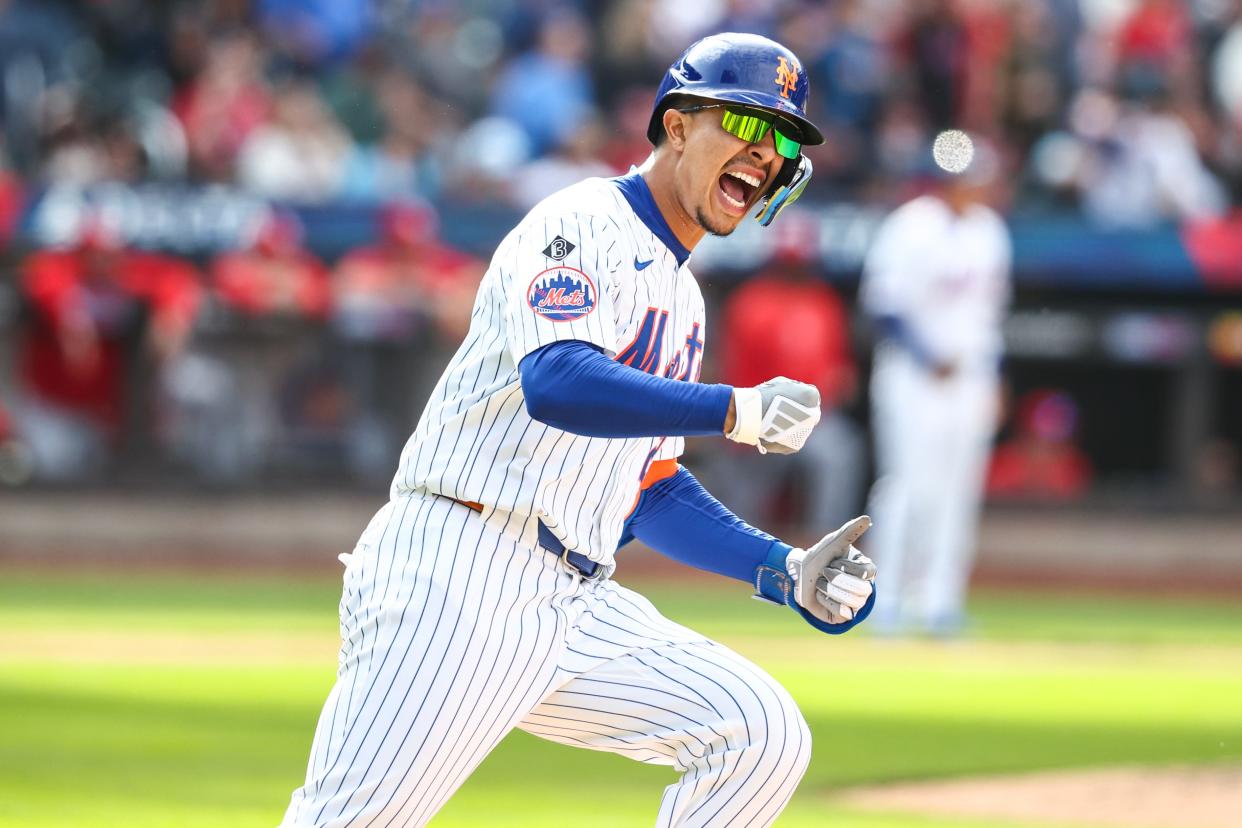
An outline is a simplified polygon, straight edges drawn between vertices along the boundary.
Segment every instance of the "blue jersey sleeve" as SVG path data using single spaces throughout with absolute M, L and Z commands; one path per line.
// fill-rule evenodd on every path
M 527 410 L 533 419 L 578 435 L 608 438 L 721 435 L 732 395 L 732 386 L 687 382 L 654 376 L 609 359 L 598 347 L 583 341 L 569 340 L 549 344 L 525 356 L 518 367 Z
M 644 491 L 625 528 L 622 544 L 635 537 L 662 554 L 692 566 L 746 582 L 754 588 L 757 597 L 788 606 L 816 629 L 829 634 L 842 634 L 865 620 L 874 606 L 875 593 L 850 621 L 834 624 L 820 620 L 798 604 L 793 594 L 793 583 L 784 565 L 792 547 L 743 521 L 706 491 L 688 470 L 680 467 L 675 474 L 656 483 Z
M 697 568 L 723 575 L 754 585 L 756 569 L 771 557 L 787 555 L 791 547 L 772 536 L 746 523 L 711 495 L 688 470 L 680 467 L 675 474 L 654 484 L 643 492 L 636 508 L 627 522 L 623 539 L 636 538 L 662 554 Z

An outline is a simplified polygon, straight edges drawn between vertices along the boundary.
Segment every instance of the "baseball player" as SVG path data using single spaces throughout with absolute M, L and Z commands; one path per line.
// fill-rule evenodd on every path
M 969 167 L 958 176 L 940 171 L 934 190 L 900 207 L 882 223 L 866 260 L 860 298 L 865 311 L 876 321 L 881 336 L 875 351 L 871 388 L 878 474 L 867 509 L 878 518 L 877 529 L 869 537 L 868 552 L 884 567 L 888 584 L 872 623 L 882 633 L 919 632 L 951 636 L 962 627 L 965 593 L 973 558 L 986 463 L 998 415 L 1003 316 L 1008 303 L 1011 247 L 1004 221 L 983 202 L 997 167 L 995 153 L 981 145 Z
M 751 210 L 765 226 L 803 191 L 812 170 L 799 145 L 823 141 L 804 111 L 808 88 L 803 68 L 789 50 L 762 37 L 726 33 L 697 42 L 671 67 L 660 88 L 648 132 L 656 148 L 641 168 L 617 179 L 587 179 L 543 200 L 503 239 L 479 288 L 468 335 L 441 378 L 402 455 L 390 496 L 346 558 L 338 677 L 318 722 L 304 785 L 293 793 L 285 826 L 424 825 L 504 736 L 515 726 L 550 740 L 675 767 L 682 775 L 665 790 L 656 822 L 662 826 L 770 825 L 787 802 L 810 761 L 810 733 L 792 698 L 770 676 L 730 650 L 662 617 L 646 599 L 610 580 L 617 549 L 636 537 L 670 557 L 747 582 L 758 596 L 788 606 L 825 633 L 842 633 L 867 616 L 873 603 L 874 566 L 851 545 L 870 523 L 859 517 L 806 550 L 791 547 L 729 514 L 677 461 L 687 435 L 718 435 L 778 454 L 798 450 L 820 415 L 815 388 L 780 377 L 748 389 L 698 383 L 705 338 L 704 302 L 687 264 L 691 249 L 706 233 L 729 234 Z

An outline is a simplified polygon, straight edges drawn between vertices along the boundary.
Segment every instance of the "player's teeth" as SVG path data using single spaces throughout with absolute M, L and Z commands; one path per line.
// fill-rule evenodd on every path
M 760 183 L 758 177 L 735 171 L 730 171 L 728 174 L 752 186 L 758 187 Z
M 744 207 L 745 203 L 741 201 L 735 199 L 722 189 L 721 192 L 727 202 L 732 205 L 736 207 Z

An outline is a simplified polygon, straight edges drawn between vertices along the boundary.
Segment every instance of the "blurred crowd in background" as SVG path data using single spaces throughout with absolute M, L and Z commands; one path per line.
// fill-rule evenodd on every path
M 302 202 L 413 198 L 506 202 L 523 208 L 578 177 L 624 171 L 647 155 L 645 131 L 655 84 L 672 59 L 699 35 L 736 29 L 773 36 L 801 55 L 811 79 L 813 116 L 826 127 L 827 143 L 812 150 L 818 196 L 886 201 L 923 164 L 929 135 L 953 125 L 990 137 L 1002 150 L 1016 186 L 1015 209 L 1077 206 L 1101 221 L 1132 225 L 1219 213 L 1242 189 L 1242 4 L 1234 0 L 705 0 L 472 0 L 173 0 L 5 0 L 0 3 L 0 57 L 3 176 L 35 184 L 170 180 L 234 183 L 264 197 Z
M 645 134 L 656 84 L 673 58 L 702 34 L 736 29 L 770 35 L 799 53 L 811 78 L 811 116 L 825 129 L 825 145 L 808 149 L 817 170 L 804 202 L 895 205 L 927 170 L 930 138 L 945 127 L 967 128 L 997 149 L 1005 174 L 997 201 L 1010 214 L 1072 214 L 1105 226 L 1133 229 L 1226 217 L 1242 199 L 1242 0 L 507 0 L 0 0 L 0 282 L 12 284 L 22 306 L 11 356 L 14 387 L 0 396 L 1 480 L 98 480 L 116 472 L 116 457 L 171 456 L 197 479 L 234 485 L 276 467 L 293 475 L 345 469 L 356 479 L 383 483 L 439 369 L 461 338 L 485 260 L 445 244 L 438 224 L 446 206 L 520 211 L 582 177 L 623 173 L 651 151 Z M 35 250 L 19 242 L 24 203 L 54 189 L 154 183 L 245 192 L 270 204 L 234 249 L 190 256 L 133 247 L 103 216 L 80 219 L 62 244 Z M 1091 468 L 1072 447 L 1078 414 L 1074 400 L 1054 388 L 1014 403 L 1013 451 L 1000 453 L 997 491 L 1022 487 L 1024 446 L 1040 457 L 1071 451 L 1046 495 L 1075 498 L 1087 487 Z M 316 254 L 293 207 L 362 204 L 380 216 L 374 242 L 327 258 Z M 857 416 L 857 360 L 847 337 L 826 333 L 827 393 Z M 813 298 L 820 329 L 844 329 L 848 299 L 821 285 Z M 1219 472 L 1232 487 L 1238 464 L 1227 458 Z M 744 338 L 749 313 L 740 311 L 732 333 Z M 770 264 L 814 271 L 815 261 Z M 709 303 L 726 304 L 707 279 Z

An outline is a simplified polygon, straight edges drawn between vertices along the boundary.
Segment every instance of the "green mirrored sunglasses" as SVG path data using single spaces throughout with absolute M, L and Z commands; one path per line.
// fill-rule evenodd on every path
M 688 112 L 719 108 L 723 109 L 722 126 L 726 132 L 749 143 L 760 143 L 770 130 L 773 132 L 774 143 L 777 153 L 786 159 L 797 159 L 801 151 L 801 143 L 791 138 L 778 128 L 774 128 L 775 116 L 762 110 L 719 104 L 688 107 L 679 111 Z

